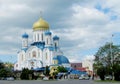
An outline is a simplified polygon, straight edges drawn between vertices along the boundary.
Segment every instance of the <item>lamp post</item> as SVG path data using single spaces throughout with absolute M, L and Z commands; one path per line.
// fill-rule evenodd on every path
M 113 59 L 112 49 L 112 45 L 113 41 L 112 43 L 112 37 L 114 36 L 113 33 L 111 37 L 110 48 L 110 53 L 111 59 L 111 63 L 112 75 L 112 80 L 114 80 L 114 76 L 113 65 L 114 57 Z

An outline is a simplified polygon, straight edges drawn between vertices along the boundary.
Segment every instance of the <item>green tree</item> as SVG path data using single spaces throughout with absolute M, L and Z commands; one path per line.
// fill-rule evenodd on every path
M 32 77 L 33 71 L 29 70 L 28 68 L 24 68 L 22 71 L 20 78 L 23 80 L 29 80 L 30 74 L 32 79 Z
M 59 66 L 57 67 L 58 71 L 59 72 L 67 72 L 67 71 L 63 66 Z
M 116 45 L 113 45 L 113 43 L 106 43 L 104 46 L 100 47 L 98 51 L 97 51 L 95 55 L 94 70 L 96 70 L 96 71 L 100 69 L 101 68 L 102 70 L 104 66 L 105 71 L 105 75 L 114 75 L 112 73 L 114 72 L 114 68 L 113 65 L 115 65 L 119 63 L 120 63 L 120 47 Z M 99 73 L 98 75 L 100 75 Z
M 104 80 L 105 78 L 106 70 L 105 72 L 105 67 L 101 66 L 103 67 L 99 67 L 97 71 L 98 76 L 99 75 L 101 80 Z
M 50 73 L 49 66 L 46 66 L 45 69 L 44 74 L 47 76 L 51 75 L 48 73 Z
M 8 65 L 7 67 L 6 63 L 0 62 L 0 77 L 6 77 L 13 76 L 13 73 L 11 69 L 9 68 L 8 70 Z
M 0 61 L 0 69 L 3 69 L 5 67 L 3 62 Z
M 118 64 L 114 64 L 113 66 L 114 70 L 114 76 L 116 81 L 120 81 L 120 64 L 116 63 Z
M 5 68 L 1 68 L 3 69 L 0 69 L 0 77 L 7 77 L 8 76 L 8 72 Z
M 13 68 L 13 63 L 7 62 L 4 63 L 6 69 L 10 70 L 11 72 Z

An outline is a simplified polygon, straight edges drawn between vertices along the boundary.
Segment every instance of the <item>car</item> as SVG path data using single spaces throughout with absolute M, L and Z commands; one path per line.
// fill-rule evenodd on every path
M 79 80 L 89 80 L 90 78 L 88 75 L 84 74 L 83 74 L 79 76 Z
M 112 76 L 111 75 L 107 75 L 106 77 L 105 75 L 105 80 L 112 80 Z
M 14 81 L 14 77 L 7 77 L 6 79 L 9 81 Z
M 8 78 L 4 77 L 1 77 L 0 80 L 6 80 Z
M 49 80 L 49 78 L 48 77 L 44 77 L 43 80 Z

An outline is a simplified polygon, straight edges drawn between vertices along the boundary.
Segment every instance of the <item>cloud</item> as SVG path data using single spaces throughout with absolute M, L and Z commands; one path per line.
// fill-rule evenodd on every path
M 110 40 L 110 36 L 114 33 L 120 31 L 119 25 L 120 17 L 119 11 L 120 6 L 119 5 L 120 1 L 108 0 L 110 1 L 100 0 L 90 0 L 92 1 L 86 0 L 71 0 L 73 1 L 66 0 L 62 0 L 58 1 L 54 0 L 43 0 L 45 1 L 37 0 L 24 0 L 26 1 L 18 0 L 0 0 L 0 10 L 1 8 L 0 15 L 0 39 L 1 37 L 0 46 L 0 54 L 4 55 L 5 54 L 10 55 L 11 53 L 15 55 L 17 55 L 17 49 L 18 51 L 21 47 L 21 35 L 25 32 L 27 32 L 30 36 L 29 42 L 30 41 L 31 43 L 32 39 L 32 27 L 33 23 L 39 19 L 41 9 L 43 12 L 42 16 L 50 25 L 50 29 L 53 33 L 53 35 L 58 35 L 60 38 L 60 44 L 61 50 L 63 50 L 64 55 L 65 55 L 73 62 L 77 61 L 77 62 L 81 61 L 83 57 L 90 56 L 91 54 L 87 52 L 91 50 L 93 55 L 94 54 L 92 50 L 97 50 L 99 46 Z
M 97 48 L 106 42 L 110 41 L 110 40 L 112 33 L 117 32 L 115 31 L 120 31 L 120 29 L 116 26 L 119 25 L 119 19 L 117 22 L 117 20 L 115 21 L 111 20 L 111 16 L 102 11 L 97 10 L 95 7 L 91 8 L 80 6 L 82 5 L 76 5 L 76 4 L 72 6 L 71 9 L 73 12 L 72 11 L 72 16 L 69 18 L 65 18 L 65 21 L 62 23 L 69 26 L 65 27 L 64 28 L 63 26 L 62 31 L 60 27 L 59 29 L 55 31 L 61 37 L 62 41 L 62 49 L 66 51 L 65 54 L 72 60 L 70 61 L 74 61 L 70 58 L 72 57 L 76 57 L 75 59 L 81 61 L 81 59 L 85 56 L 86 58 L 86 55 L 84 55 L 81 53 L 78 52 L 83 51 L 87 51 L 88 49 Z M 114 28 L 115 26 L 115 30 Z M 72 51 L 72 55 L 71 53 Z M 87 55 L 87 52 L 86 53 Z

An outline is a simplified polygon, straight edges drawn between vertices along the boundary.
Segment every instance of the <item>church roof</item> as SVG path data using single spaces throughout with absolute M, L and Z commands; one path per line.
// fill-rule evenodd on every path
M 24 50 L 25 52 L 29 49 L 27 48 L 23 48 L 20 50 Z
M 28 38 L 29 37 L 28 34 L 24 33 L 22 36 L 22 38 Z
M 39 30 L 48 30 L 49 29 L 49 25 L 44 19 L 40 18 L 38 21 L 33 24 L 33 30 L 36 30 L 34 31 Z
M 43 50 L 45 45 L 45 42 L 35 42 L 30 45 L 32 46 L 36 46 L 41 49 Z
M 53 38 L 53 40 L 59 40 L 59 37 L 55 35 Z
M 52 46 L 47 46 L 49 47 L 45 47 L 47 48 L 51 51 L 54 51 L 56 49 Z
M 55 56 L 54 55 L 53 60 L 57 60 L 58 62 L 58 64 L 69 63 L 69 60 L 67 59 L 68 58 L 62 55 L 57 55 L 59 56 Z
M 48 48 L 51 52 L 52 51 L 56 49 L 52 46 L 49 46 L 45 47 L 45 42 L 35 42 L 31 44 L 31 46 L 35 46 L 43 50 L 44 48 Z
M 45 34 L 46 35 L 51 35 L 51 32 L 50 31 L 46 31 Z

